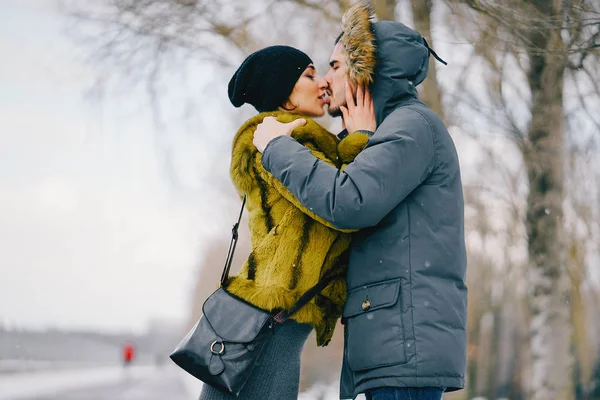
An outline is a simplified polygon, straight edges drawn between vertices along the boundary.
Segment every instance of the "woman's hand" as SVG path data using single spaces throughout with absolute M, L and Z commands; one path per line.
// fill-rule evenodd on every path
M 286 135 L 290 136 L 294 130 L 306 124 L 306 120 L 302 118 L 297 119 L 289 123 L 284 123 L 280 122 L 274 117 L 265 117 L 262 122 L 258 124 L 253 137 L 253 143 L 259 152 L 263 153 L 268 144 L 277 137 Z
M 349 134 L 358 130 L 365 130 L 373 132 L 376 130 L 376 120 L 374 110 L 374 105 L 369 90 L 360 86 L 357 88 L 356 103 L 354 99 L 350 85 L 347 81 L 346 84 L 346 97 L 347 107 L 339 106 L 343 116 L 343 122 Z

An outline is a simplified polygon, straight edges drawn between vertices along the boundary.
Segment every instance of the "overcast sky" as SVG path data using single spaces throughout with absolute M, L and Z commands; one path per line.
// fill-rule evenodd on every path
M 97 72 L 81 61 L 81 53 L 65 34 L 66 20 L 45 0 L 0 0 L 0 207 L 0 322 L 25 326 L 89 327 L 114 330 L 143 329 L 148 319 L 155 317 L 177 319 L 186 317 L 189 309 L 189 293 L 195 277 L 195 267 L 207 238 L 220 228 L 229 229 L 229 214 L 221 212 L 213 192 L 201 182 L 211 158 L 202 142 L 193 135 L 180 135 L 169 141 L 170 156 L 176 159 L 174 167 L 186 190 L 178 190 L 166 176 L 163 151 L 157 140 L 143 94 L 111 97 L 101 102 L 83 99 Z M 215 132 L 216 143 L 224 143 L 228 137 Z M 218 110 L 205 110 L 218 120 Z

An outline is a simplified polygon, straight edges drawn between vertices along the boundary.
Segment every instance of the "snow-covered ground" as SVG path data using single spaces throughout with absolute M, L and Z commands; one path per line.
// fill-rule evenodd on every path
M 114 362 L 108 362 L 104 363 L 89 361 L 60 361 L 38 360 L 5 359 L 4 359 L 0 360 L 0 374 L 13 373 L 22 373 L 46 370 L 73 369 L 86 368 L 105 366 L 113 366 L 118 365 Z
M 317 384 L 305 392 L 299 394 L 298 400 L 339 400 L 339 382 L 334 382 L 328 385 L 324 384 Z M 202 388 L 202 382 L 181 370 L 187 392 L 194 394 L 196 399 Z M 366 398 L 362 395 L 359 395 L 356 400 L 363 400 Z
M 324 384 L 316 384 L 310 389 L 303 393 L 299 394 L 298 400 L 339 400 L 339 382 L 334 382 L 328 385 Z M 355 400 L 365 400 L 365 397 L 363 395 L 359 395 Z
M 202 387 L 202 382 L 173 365 L 168 364 L 161 366 L 132 366 L 126 370 L 121 366 L 73 368 L 19 372 L 0 374 L 0 400 L 83 400 L 165 400 L 193 400 L 197 399 Z M 338 400 L 338 382 L 330 385 L 316 385 L 299 396 L 298 400 Z M 357 399 L 365 399 L 361 396 Z
M 157 373 L 157 368 L 153 366 L 133 366 L 126 371 L 120 366 L 107 367 L 42 371 L 24 373 L 6 374 L 0 375 L 0 400 L 30 399 L 87 387 L 96 387 L 113 384 L 125 379 L 136 379 L 146 377 Z

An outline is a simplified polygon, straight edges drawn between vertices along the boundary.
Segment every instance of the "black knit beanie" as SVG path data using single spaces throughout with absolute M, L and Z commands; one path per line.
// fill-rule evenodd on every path
M 246 103 L 253 105 L 258 112 L 274 111 L 288 99 L 296 83 L 306 68 L 312 61 L 305 53 L 292 47 L 279 45 L 265 48 L 254 53 L 247 57 L 230 80 L 228 87 L 228 93 L 230 101 L 235 107 L 239 107 Z

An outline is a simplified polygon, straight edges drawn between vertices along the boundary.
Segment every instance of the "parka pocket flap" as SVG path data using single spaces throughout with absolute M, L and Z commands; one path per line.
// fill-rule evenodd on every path
M 398 301 L 400 286 L 400 279 L 395 279 L 368 285 L 362 286 L 351 291 L 348 296 L 343 313 L 343 318 L 349 318 L 367 312 L 373 311 L 378 309 L 392 306 Z
M 270 321 L 271 316 L 268 312 L 261 310 L 234 297 L 223 289 L 218 289 L 207 299 L 203 305 L 203 315 L 218 337 L 228 342 L 245 343 L 249 342 L 256 338 L 266 324 Z

